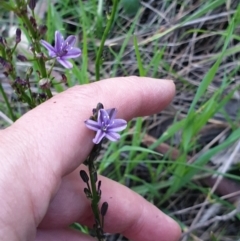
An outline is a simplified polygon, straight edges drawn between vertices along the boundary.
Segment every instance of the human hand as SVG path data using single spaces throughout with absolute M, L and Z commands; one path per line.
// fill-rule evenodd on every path
M 99 102 L 103 103 L 105 108 L 118 108 L 118 118 L 129 120 L 134 117 L 148 115 L 158 112 L 168 105 L 174 94 L 174 85 L 171 81 L 146 78 L 130 77 L 124 77 L 100 81 L 92 84 L 74 87 L 52 98 L 24 115 L 10 127 L 0 132 L 0 162 L 1 166 L 0 177 L 0 240 L 5 241 L 35 240 L 60 241 L 88 241 L 96 239 L 69 228 L 70 223 L 77 222 L 92 227 L 93 221 L 89 202 L 83 191 L 85 185 L 79 177 L 79 170 L 84 168 L 81 164 L 86 158 L 93 146 L 92 140 L 95 134 L 85 126 L 84 121 L 90 117 L 92 108 Z M 180 236 L 180 229 L 178 225 L 154 206 L 140 196 L 124 186 L 106 178 L 98 176 L 102 181 L 102 200 L 108 202 L 109 208 L 105 218 L 104 231 L 112 233 L 121 233 L 133 241 L 176 241 Z

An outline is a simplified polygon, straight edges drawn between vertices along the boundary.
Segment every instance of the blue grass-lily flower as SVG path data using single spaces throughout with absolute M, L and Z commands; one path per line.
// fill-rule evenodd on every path
M 113 109 L 107 109 L 109 110 L 101 109 L 98 112 L 98 120 L 96 121 L 90 119 L 86 121 L 85 122 L 85 123 L 88 128 L 97 132 L 95 137 L 92 141 L 96 144 L 100 143 L 103 138 L 105 137 L 109 139 L 111 141 L 116 141 L 120 139 L 120 134 L 116 133 L 123 130 L 127 127 L 127 123 L 125 120 L 121 119 L 115 119 L 115 118 L 117 111 L 114 107 Z
M 79 48 L 73 47 L 76 41 L 76 37 L 72 35 L 70 35 L 65 41 L 63 35 L 58 31 L 56 31 L 55 34 L 55 45 L 54 47 L 44 40 L 40 40 L 41 45 L 45 47 L 48 51 L 50 57 L 52 58 L 56 58 L 58 62 L 68 69 L 73 67 L 72 63 L 66 59 L 68 59 L 75 58 L 80 56 L 81 55 L 81 51 Z

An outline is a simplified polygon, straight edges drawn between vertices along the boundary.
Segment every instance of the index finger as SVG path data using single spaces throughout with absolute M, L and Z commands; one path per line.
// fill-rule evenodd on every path
M 15 198 L 19 200 L 6 211 L 6 215 L 2 215 L 4 220 L 14 220 L 18 223 L 24 224 L 22 217 L 25 216 L 26 225 L 29 225 L 30 220 L 34 220 L 33 225 L 39 224 L 46 212 L 49 204 L 59 188 L 61 181 L 61 177 L 71 172 L 84 161 L 93 145 L 92 140 L 94 133 L 85 127 L 84 122 L 91 114 L 91 110 L 99 102 L 103 103 L 106 109 L 114 107 L 118 109 L 118 117 L 128 120 L 134 117 L 152 114 L 161 111 L 171 100 L 175 91 L 174 85 L 172 81 L 147 78 L 131 77 L 121 78 L 109 79 L 87 85 L 74 87 L 54 97 L 26 114 L 10 127 L 4 131 L 0 143 L 3 151 L 0 155 L 5 160 L 6 170 L 9 172 L 4 176 L 17 176 L 19 181 L 17 186 L 11 185 L 11 193 L 14 193 Z M 7 204 L 12 202 L 13 197 L 5 197 L 3 201 Z M 16 225 L 20 234 L 26 229 L 21 229 L 20 225 Z M 22 210 L 18 209 L 22 203 Z
M 86 157 L 93 146 L 92 139 L 95 133 L 85 127 L 84 121 L 92 115 L 92 110 L 98 102 L 102 102 L 106 109 L 115 107 L 118 111 L 118 118 L 122 118 L 128 120 L 134 117 L 147 115 L 159 112 L 171 101 L 175 91 L 173 82 L 168 80 L 160 80 L 148 78 L 130 77 L 123 77 L 121 78 L 109 79 L 91 84 L 73 87 L 49 100 L 26 114 L 21 118 L 12 126 L 21 136 L 26 135 L 28 144 L 34 147 L 32 154 L 34 158 L 34 149 L 38 148 L 35 154 L 42 166 L 45 164 L 57 173 L 62 176 L 74 170 Z M 59 160 L 50 163 L 49 160 Z M 33 160 L 32 155 L 29 159 Z

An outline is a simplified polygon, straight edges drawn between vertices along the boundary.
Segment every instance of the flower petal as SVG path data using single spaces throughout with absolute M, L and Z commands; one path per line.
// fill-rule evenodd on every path
M 110 120 L 113 120 L 115 117 L 117 113 L 117 112 L 116 108 L 111 108 L 113 109 L 108 109 L 106 110 L 109 116 Z
M 100 109 L 98 113 L 98 123 L 101 125 L 107 125 L 109 121 L 109 116 L 106 110 L 104 109 Z
M 97 144 L 105 137 L 106 133 L 100 130 L 98 130 L 94 139 L 93 140 L 94 143 Z
M 62 34 L 58 31 L 55 31 L 55 51 L 57 52 L 61 52 L 62 47 L 64 43 L 64 38 Z
M 107 131 L 106 136 L 110 141 L 118 141 L 120 138 L 120 134 L 113 132 L 108 132 Z
M 81 54 L 81 50 L 78 48 L 72 47 L 72 48 L 68 50 L 68 51 L 64 56 L 65 59 L 74 58 L 79 57 Z
M 44 40 L 40 40 L 41 45 L 47 49 L 48 51 L 50 56 L 53 57 L 50 55 L 54 53 L 55 55 L 55 48 L 48 43 L 48 42 Z
M 96 131 L 100 130 L 101 128 L 101 126 L 95 121 L 88 119 L 90 120 L 85 121 L 85 125 L 90 129 Z
M 69 69 L 73 67 L 72 63 L 67 60 L 63 58 L 57 57 L 57 61 L 66 68 Z
M 118 132 L 124 130 L 127 126 L 127 122 L 125 120 L 121 119 L 116 119 L 112 121 L 112 123 L 108 128 L 109 131 L 114 132 Z
M 64 42 L 64 47 L 66 45 L 71 47 L 75 44 L 76 40 L 76 37 L 73 35 L 71 35 L 68 37 L 67 38 Z

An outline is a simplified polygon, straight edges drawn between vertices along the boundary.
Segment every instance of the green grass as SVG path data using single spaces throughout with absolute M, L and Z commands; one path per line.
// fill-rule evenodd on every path
M 224 17 L 224 24 L 215 22 L 211 26 L 207 20 L 210 16 L 227 12 L 226 6 L 229 2 L 225 0 L 210 1 L 206 0 L 198 1 L 191 10 L 184 0 L 175 2 L 182 6 L 182 14 L 176 12 L 176 18 L 169 16 L 173 23 L 159 31 L 159 25 L 153 22 L 151 30 L 148 25 L 148 21 L 144 15 L 145 6 L 141 8 L 135 16 L 126 21 L 127 16 L 119 6 L 108 39 L 112 39 L 112 44 L 106 43 L 104 47 L 104 58 L 102 59 L 101 78 L 108 76 L 131 75 L 148 76 L 158 78 L 173 78 L 177 86 L 177 94 L 190 95 L 190 104 L 187 100 L 181 104 L 173 103 L 175 111 L 171 112 L 172 123 L 166 127 L 153 144 L 147 147 L 142 142 L 143 138 L 149 130 L 150 117 L 147 122 L 142 117 L 130 122 L 129 126 L 118 143 L 109 143 L 99 163 L 99 172 L 131 188 L 157 205 L 170 215 L 174 210 L 186 208 L 211 197 L 213 203 L 219 203 L 223 209 L 222 213 L 229 212 L 236 207 L 231 202 L 211 193 L 211 187 L 195 184 L 206 175 L 213 175 L 226 177 L 231 180 L 240 181 L 239 174 L 223 173 L 218 172 L 217 167 L 209 163 L 211 158 L 222 151 L 232 147 L 240 138 L 240 108 L 233 119 L 224 107 L 233 99 L 240 90 L 239 71 L 239 64 L 237 64 L 240 48 L 237 42 L 240 38 L 240 5 L 232 7 L 236 11 Z M 74 68 L 66 72 L 69 86 L 88 83 L 95 80 L 95 63 L 100 43 L 99 33 L 104 30 L 107 20 L 103 10 L 98 16 L 98 1 L 86 1 L 78 0 L 74 6 L 70 0 L 66 1 L 60 0 L 56 6 L 50 3 L 46 8 L 46 19 L 39 19 L 47 25 L 48 30 L 46 39 L 53 42 L 55 30 L 59 30 L 66 35 L 75 33 L 79 38 L 79 45 L 83 51 L 81 61 L 74 64 Z M 202 132 L 210 123 L 218 123 L 217 117 L 218 113 L 224 117 L 220 122 L 230 129 L 230 133 L 223 140 L 207 147 L 199 144 Z M 237 228 L 235 236 L 228 233 L 226 221 L 226 226 L 222 233 L 214 226 L 215 233 L 208 232 L 207 240 L 223 240 L 229 238 L 228 240 L 236 240 L 240 238 L 240 234 Z M 207 54 L 200 43 L 197 50 L 193 53 L 187 47 L 195 35 L 195 45 L 199 44 L 196 39 L 201 37 L 207 41 L 209 36 L 215 39 L 214 45 L 211 41 L 205 48 L 209 49 Z M 202 200 L 195 198 L 193 202 L 184 202 L 177 199 L 184 200 L 183 192 L 190 196 L 196 191 Z M 188 216 L 172 215 L 185 228 L 189 226 Z M 167 153 L 161 154 L 154 149 L 163 143 L 168 144 L 170 148 Z M 199 229 L 187 240 L 194 240 L 194 235 L 200 236 L 204 230 Z M 164 1 L 163 7 L 166 11 L 171 5 L 171 1 Z M 4 112 L 10 117 L 8 113 L 6 103 L 1 99 Z M 177 159 L 172 158 L 172 151 L 177 149 L 179 154 Z M 138 175 L 138 169 L 145 171 L 144 178 Z M 158 121 L 167 116 L 164 112 L 161 116 L 156 116 Z M 191 69 L 186 75 L 183 70 L 187 67 Z M 191 58 L 196 59 L 191 64 L 186 63 Z M 56 87 L 57 92 L 63 91 L 64 88 Z M 193 64 L 200 66 L 200 72 Z M 144 19 L 145 23 L 140 23 L 139 19 Z M 233 68 L 227 68 L 229 62 Z M 176 141 L 176 134 L 181 139 Z M 177 49 L 179 43 L 183 48 Z M 143 39 L 142 34 L 148 35 Z M 176 95 L 175 101 L 180 100 Z M 5 25 L 5 18 L 1 23 Z M 122 28 L 126 23 L 128 27 Z M 188 44 L 180 44 L 184 41 Z M 202 21 L 202 25 L 197 23 Z M 182 65 L 178 64 L 182 61 Z

